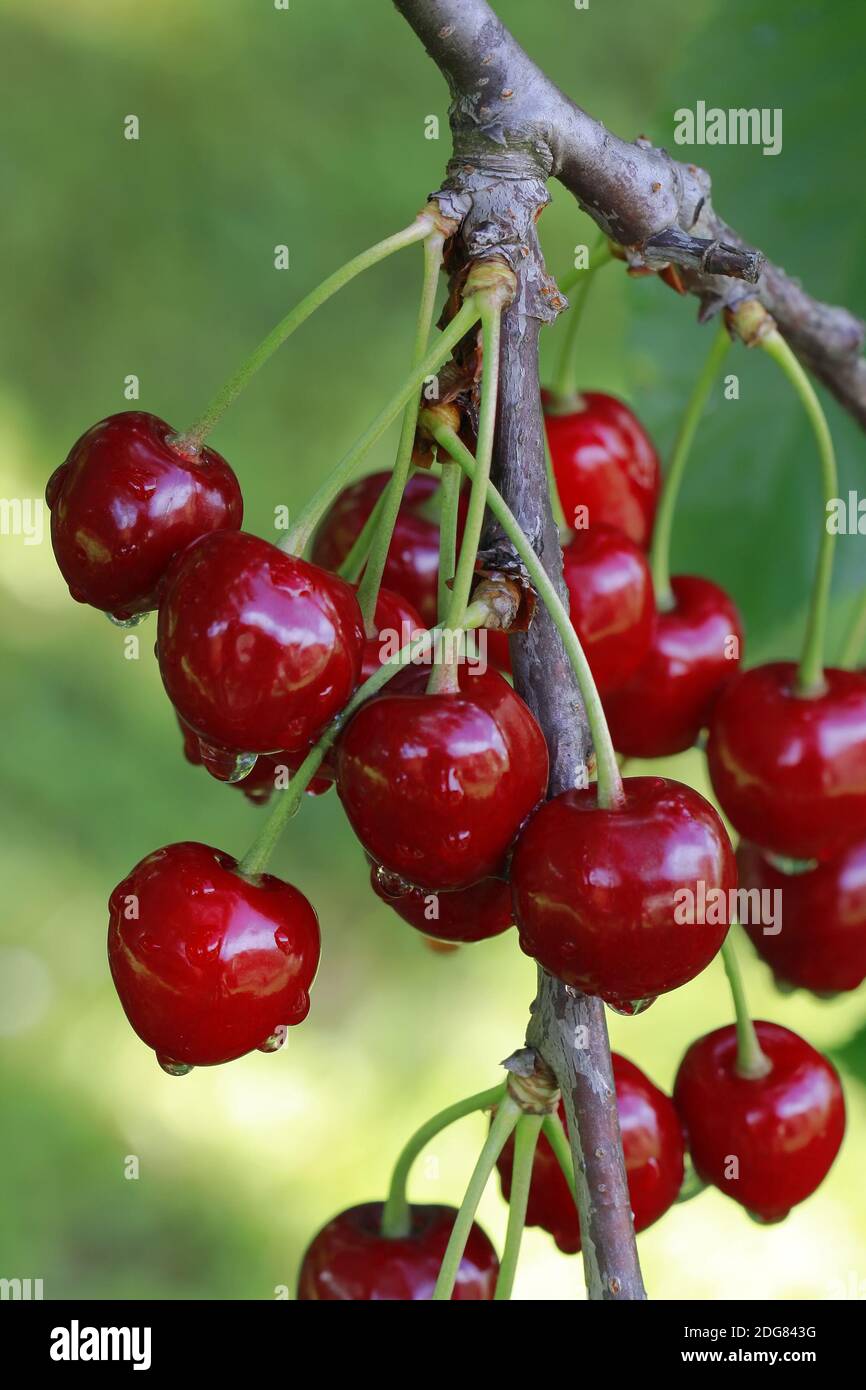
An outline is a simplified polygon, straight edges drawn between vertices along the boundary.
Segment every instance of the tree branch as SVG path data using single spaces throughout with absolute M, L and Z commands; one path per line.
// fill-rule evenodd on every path
M 700 299 L 702 319 L 755 294 L 772 314 L 796 354 L 862 426 L 866 427 L 866 362 L 863 358 L 864 324 L 847 310 L 817 302 L 795 281 L 753 249 L 713 210 L 710 176 L 696 165 L 680 163 L 642 137 L 632 144 L 621 140 L 570 100 L 534 64 L 484 0 L 394 0 L 450 84 L 454 158 L 449 169 L 449 185 L 473 165 L 511 178 L 517 157 L 540 178 L 557 177 L 604 232 L 627 249 L 632 262 L 659 268 L 668 262 L 680 268 L 683 285 Z

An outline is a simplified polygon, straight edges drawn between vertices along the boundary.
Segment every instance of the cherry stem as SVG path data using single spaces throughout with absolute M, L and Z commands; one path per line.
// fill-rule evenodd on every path
M 506 1236 L 499 1272 L 494 1294 L 494 1301 L 503 1301 L 511 1298 L 519 1257 L 525 1223 L 533 1170 L 533 1162 L 538 1139 L 543 1125 L 544 1115 L 522 1114 L 515 1127 L 512 1178 Z
M 740 967 L 729 931 L 721 950 L 724 967 L 730 987 L 736 1015 L 737 1049 L 737 1073 L 745 1079 L 759 1079 L 767 1075 L 772 1069 L 772 1065 L 761 1048 L 748 1007 Z
M 440 500 L 440 542 L 437 609 L 439 621 L 444 623 L 447 615 L 456 566 L 459 503 L 462 472 L 459 464 L 450 459 L 443 459 L 441 467 Z
M 386 500 L 386 489 L 382 490 L 362 528 L 337 571 L 341 577 L 353 584 L 359 579 Z
M 758 343 L 785 372 L 800 398 L 813 429 L 818 448 L 825 503 L 821 538 L 810 603 L 804 644 L 798 670 L 796 688 L 798 695 L 804 698 L 818 697 L 825 689 L 823 666 L 828 609 L 836 537 L 827 523 L 827 504 L 838 495 L 838 476 L 832 439 L 823 410 L 809 378 L 791 348 L 778 330 L 773 327 Z
M 850 669 L 855 667 L 866 644 L 866 589 L 856 602 L 851 622 L 844 641 L 839 664 L 844 669 Z
M 675 442 L 655 521 L 650 560 L 657 608 L 665 613 L 675 607 L 675 601 L 670 582 L 670 547 L 674 515 L 686 466 L 695 434 L 713 384 L 732 341 L 724 322 L 719 329 L 687 403 Z
M 447 1245 L 433 1293 L 433 1301 L 450 1301 L 465 1249 L 474 1221 L 479 1203 L 500 1153 L 522 1114 L 520 1107 L 506 1091 L 498 1105 L 484 1145 L 480 1153 L 460 1207 Z
M 699 1175 L 688 1153 L 685 1158 L 684 1177 L 678 1194 L 675 1200 L 676 1204 L 682 1204 L 693 1199 L 706 1189 L 708 1185 Z
M 435 227 L 434 217 L 423 211 L 409 226 L 360 253 L 324 280 L 306 296 L 278 323 L 215 396 L 197 423 L 176 440 L 176 447 L 181 451 L 196 452 L 229 407 L 256 373 L 291 335 L 317 309 L 361 272 L 377 264 L 392 254 L 429 236 Z
M 396 520 L 412 464 L 412 453 L 420 404 L 418 395 L 414 393 L 405 406 L 397 452 L 391 479 L 384 490 L 384 502 L 358 592 L 358 599 L 367 636 L 375 636 L 375 612 L 378 595 Z M 433 322 L 444 238 L 438 229 L 424 240 L 424 272 L 411 365 L 416 366 L 424 359 Z
M 480 307 L 475 298 L 469 296 L 420 364 L 414 367 L 403 384 L 364 433 L 343 457 L 332 472 L 303 509 L 294 525 L 280 543 L 280 548 L 295 554 L 303 554 L 321 518 L 330 507 L 358 464 L 397 417 L 425 380 L 437 372 L 459 341 L 480 318 Z
M 470 597 L 487 502 L 487 489 L 493 453 L 499 377 L 500 335 L 502 303 L 500 299 L 480 293 L 478 297 L 481 313 L 482 343 L 482 380 L 476 463 L 460 551 L 447 610 L 446 627 L 455 628 L 459 614 L 466 608 Z M 428 686 L 429 693 L 456 691 L 459 687 L 456 664 L 447 657 L 435 665 Z
M 403 667 L 424 656 L 432 649 L 441 626 L 419 633 L 378 668 L 355 692 L 344 708 L 329 724 L 280 795 L 280 799 L 270 814 L 247 852 L 238 864 L 238 872 L 252 877 L 263 872 L 286 824 L 299 807 L 304 792 L 333 744 L 350 718 L 365 701 L 380 690 Z M 460 629 L 473 629 L 484 625 L 491 611 L 487 603 L 479 601 L 470 605 L 462 616 Z
M 614 809 L 623 803 L 622 778 L 599 694 L 579 639 L 557 590 L 516 519 L 496 487 L 488 481 L 486 489 L 486 504 L 504 530 L 525 566 L 532 582 L 559 633 L 580 688 L 595 749 L 597 766 L 597 800 L 601 807 Z M 422 412 L 422 420 L 437 441 L 461 467 L 474 482 L 477 472 L 476 460 L 452 428 L 439 421 L 433 412 Z
M 578 286 L 566 322 L 557 370 L 554 377 L 553 394 L 566 399 L 575 393 L 577 380 L 575 354 L 575 346 L 588 295 L 596 272 L 613 259 L 609 241 L 603 234 L 591 250 L 589 264 L 585 270 L 575 269 L 562 285 L 563 292 L 567 294 L 574 285 Z
M 381 1229 L 383 1237 L 396 1239 L 407 1236 L 411 1229 L 411 1217 L 406 1192 L 408 1177 L 413 1164 L 430 1141 L 443 1130 L 469 1114 L 496 1108 L 504 1097 L 506 1086 L 504 1082 L 492 1088 L 466 1098 L 447 1107 L 430 1118 L 412 1135 L 400 1153 L 396 1162 L 382 1216 Z
M 577 1201 L 573 1160 L 569 1139 L 558 1113 L 553 1113 L 544 1117 L 542 1132 L 550 1146 L 569 1187 L 577 1208 Z

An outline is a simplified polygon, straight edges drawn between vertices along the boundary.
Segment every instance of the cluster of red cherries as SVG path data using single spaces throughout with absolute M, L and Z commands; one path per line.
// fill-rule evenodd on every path
M 428 667 L 408 666 L 356 710 L 308 790 L 325 792 L 332 783 L 370 863 L 373 890 L 424 935 L 462 944 L 492 937 L 516 923 L 522 949 L 558 978 L 629 1015 L 698 975 L 719 951 L 728 922 L 680 923 L 675 910 L 678 892 L 731 894 L 738 863 L 716 810 L 692 788 L 659 776 L 625 778 L 619 805 L 600 806 L 594 785 L 547 799 L 548 752 L 535 717 L 499 670 L 462 662 L 455 688 L 427 693 Z M 382 658 L 381 632 L 418 633 L 436 620 L 440 535 L 428 508 L 438 480 L 424 471 L 409 480 L 391 542 L 374 621 L 366 632 L 354 586 L 338 575 L 390 475 L 377 473 L 345 489 L 321 522 L 309 561 L 243 531 L 241 489 L 227 461 L 143 411 L 111 416 L 81 437 L 47 484 L 54 552 L 73 597 L 126 624 L 158 608 L 157 659 L 190 759 L 262 803 L 280 788 Z M 851 988 L 866 975 L 866 678 L 828 669 L 822 693 L 802 699 L 789 664 L 738 671 L 741 625 L 729 596 L 704 578 L 674 578 L 672 607 L 657 612 L 646 556 L 660 484 L 659 460 L 643 428 L 626 406 L 606 395 L 588 393 L 573 402 L 545 401 L 548 438 L 562 510 L 576 528 L 563 553 L 572 619 L 599 688 L 617 751 L 628 757 L 663 757 L 691 747 L 707 728 L 710 772 L 720 804 L 743 837 L 739 868 L 748 884 L 784 883 L 794 928 L 756 942 L 786 980 L 818 990 Z M 135 866 L 110 897 L 109 961 L 120 1000 L 135 1031 L 173 1075 L 281 1046 L 287 1028 L 304 1020 L 320 954 L 317 914 L 297 888 L 207 845 L 187 841 L 158 849 Z M 758 1037 L 770 1069 L 760 1078 L 739 1075 L 733 1026 L 695 1041 L 682 1061 L 672 1102 L 626 1059 L 616 1058 L 616 1083 L 636 1228 L 645 1228 L 671 1205 L 681 1188 L 686 1142 L 697 1172 L 764 1220 L 778 1220 L 820 1184 L 842 1143 L 844 1108 L 839 1078 L 827 1060 L 783 1027 L 759 1022 Z M 384 1238 L 376 1204 L 342 1213 L 317 1236 L 304 1258 L 299 1297 L 307 1299 L 428 1298 L 455 1217 L 448 1207 L 413 1207 L 409 1234 Z M 580 1248 L 572 1193 L 542 1138 L 536 1154 L 528 1219 L 549 1229 L 563 1250 Z M 460 1267 L 453 1298 L 491 1299 L 497 1260 L 487 1237 L 475 1227 Z M 832 936 L 825 953 L 813 943 L 826 929 Z M 494 656 L 507 670 L 508 650 L 500 642 Z M 509 1150 L 499 1160 L 507 1192 Z

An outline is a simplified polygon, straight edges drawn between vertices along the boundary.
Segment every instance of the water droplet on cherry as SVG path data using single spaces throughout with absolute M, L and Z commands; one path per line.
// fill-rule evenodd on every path
M 157 1054 L 157 1061 L 162 1070 L 171 1076 L 185 1076 L 193 1070 L 192 1065 L 178 1062 L 166 1057 Z

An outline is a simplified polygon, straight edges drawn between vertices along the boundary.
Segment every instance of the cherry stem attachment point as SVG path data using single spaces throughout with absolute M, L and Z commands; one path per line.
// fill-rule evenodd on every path
M 433 210 L 424 209 L 409 226 L 360 253 L 329 276 L 300 301 L 269 333 L 216 395 L 195 425 L 178 437 L 176 447 L 181 451 L 196 453 L 225 412 L 256 373 L 291 335 L 318 308 L 360 273 L 400 250 L 427 238 L 437 225 Z
M 772 1069 L 772 1065 L 761 1048 L 747 1004 L 741 971 L 731 936 L 733 923 L 721 949 L 723 963 L 730 987 L 736 1015 L 737 1049 L 736 1073 L 747 1079 L 759 1079 L 767 1075 Z
M 406 1192 L 407 1181 L 413 1164 L 431 1140 L 450 1125 L 470 1114 L 496 1108 L 504 1098 L 506 1082 L 452 1104 L 427 1120 L 409 1139 L 399 1155 L 394 1168 L 387 1199 L 383 1210 L 381 1226 L 382 1235 L 388 1238 L 406 1237 L 411 1231 L 411 1219 Z
M 503 1301 L 511 1298 L 525 1224 L 533 1170 L 533 1164 L 538 1138 L 543 1126 L 544 1115 L 522 1114 L 517 1123 L 514 1135 L 514 1153 L 508 1218 L 505 1243 L 493 1301 Z
M 558 592 L 515 517 L 496 487 L 488 481 L 486 488 L 487 507 L 502 527 L 524 564 L 541 601 L 545 604 L 558 631 L 577 679 L 585 707 L 596 755 L 598 805 L 611 809 L 621 806 L 623 799 L 622 778 L 599 694 L 581 644 Z M 432 411 L 422 411 L 422 422 L 439 444 L 461 467 L 473 481 L 477 475 L 476 460 L 454 431 Z
M 674 515 L 686 466 L 698 424 L 703 414 L 707 400 L 722 363 L 731 345 L 731 338 L 726 326 L 722 322 L 713 341 L 708 355 L 690 395 L 677 434 L 655 521 L 650 561 L 657 607 L 662 612 L 671 610 L 675 603 L 670 581 L 670 547 Z
M 453 1226 L 433 1293 L 433 1301 L 450 1301 L 465 1249 L 474 1221 L 479 1203 L 499 1156 L 522 1113 L 521 1109 L 506 1091 L 497 1108 L 484 1145 L 480 1153 Z
M 575 393 L 576 385 L 575 346 L 587 299 L 597 271 L 614 260 L 609 241 L 602 233 L 590 252 L 589 266 L 582 270 L 575 269 L 563 282 L 562 289 L 567 294 L 573 286 L 577 287 L 566 321 L 558 363 L 553 385 L 553 395 L 566 399 Z
M 420 399 L 415 393 L 405 405 L 398 448 L 391 478 L 384 491 L 384 501 L 358 592 L 358 599 L 367 636 L 375 634 L 375 610 L 388 552 L 403 495 L 410 472 Z M 437 229 L 424 240 L 424 272 L 411 365 L 417 366 L 424 358 L 433 322 L 444 237 Z

